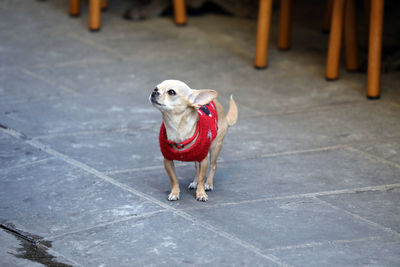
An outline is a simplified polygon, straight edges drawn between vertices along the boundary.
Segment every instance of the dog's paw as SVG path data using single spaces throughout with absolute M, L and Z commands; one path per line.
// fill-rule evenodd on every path
M 179 200 L 179 194 L 175 194 L 171 193 L 168 195 L 168 200 L 170 201 L 174 201 Z
M 213 189 L 213 185 L 210 185 L 206 183 L 205 186 L 205 190 L 208 191 L 212 191 Z
M 204 202 L 208 200 L 208 195 L 204 193 L 205 194 L 197 194 L 196 198 L 199 202 L 200 201 Z
M 193 182 L 189 184 L 188 188 L 189 190 L 194 189 L 198 188 L 197 187 L 197 183 L 195 182 Z

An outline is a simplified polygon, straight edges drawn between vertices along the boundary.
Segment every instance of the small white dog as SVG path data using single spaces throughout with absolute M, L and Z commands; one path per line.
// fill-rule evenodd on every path
M 222 147 L 222 143 L 228 128 L 236 123 L 238 115 L 238 110 L 235 102 L 231 96 L 229 109 L 226 115 L 220 103 L 214 99 L 218 96 L 216 91 L 207 89 L 197 90 L 192 89 L 183 82 L 176 80 L 166 80 L 159 84 L 153 91 L 150 96 L 150 101 L 155 107 L 161 111 L 163 122 L 161 126 L 159 139 L 161 151 L 164 157 L 164 165 L 171 182 L 171 192 L 168 196 L 168 200 L 173 201 L 179 199 L 180 190 L 175 171 L 174 160 L 185 161 L 195 161 L 196 174 L 193 182 L 189 185 L 189 189 L 196 189 L 196 199 L 200 201 L 207 201 L 208 197 L 205 191 L 213 189 L 213 180 L 217 165 L 217 159 Z M 211 167 L 206 184 L 205 179 L 208 168 L 209 156 L 210 158 Z

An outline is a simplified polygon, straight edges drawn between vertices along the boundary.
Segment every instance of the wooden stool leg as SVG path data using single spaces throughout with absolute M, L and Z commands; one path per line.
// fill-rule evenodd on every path
M 364 0 L 363 3 L 363 7 L 365 23 L 365 26 L 367 30 L 365 38 L 367 44 L 369 42 L 369 38 L 370 20 L 370 12 L 371 0 Z
M 281 0 L 280 14 L 279 35 L 278 45 L 278 49 L 282 50 L 286 50 L 290 49 L 291 35 L 291 22 L 292 0 Z
M 358 54 L 356 26 L 356 17 L 355 0 L 347 0 L 345 10 L 345 24 L 344 31 L 346 62 L 346 69 L 350 71 L 354 71 L 358 70 Z
M 106 0 L 101 0 L 101 10 L 106 10 L 108 7 L 108 1 Z
M 101 0 L 89 0 L 89 30 L 94 32 L 100 30 L 101 22 Z
M 175 0 L 173 1 L 174 15 L 175 23 L 178 25 L 185 25 L 187 22 L 186 5 L 185 0 Z
M 327 0 L 326 3 L 325 12 L 323 20 L 322 31 L 325 33 L 329 33 L 330 28 L 331 24 L 332 12 L 333 4 L 333 0 Z
M 258 18 L 257 35 L 256 48 L 255 63 L 255 67 L 259 69 L 265 68 L 267 67 L 268 45 L 271 18 L 272 6 L 272 0 L 259 0 L 259 13 Z
M 331 26 L 329 42 L 327 61 L 326 72 L 326 80 L 335 80 L 338 78 L 340 53 L 342 36 L 343 26 L 344 12 L 345 4 L 345 0 L 334 0 L 333 4 L 333 8 Z
M 76 17 L 80 15 L 80 0 L 70 0 L 69 3 L 69 15 L 73 17 Z
M 370 99 L 379 99 L 380 95 L 380 85 L 381 63 L 382 39 L 383 22 L 384 4 L 384 0 L 372 0 L 371 3 L 370 12 L 371 10 L 370 17 L 369 44 L 368 57 L 367 87 L 367 97 Z

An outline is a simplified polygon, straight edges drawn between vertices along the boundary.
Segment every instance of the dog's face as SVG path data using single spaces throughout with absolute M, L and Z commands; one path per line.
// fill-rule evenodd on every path
M 190 103 L 188 101 L 191 93 L 191 89 L 184 83 L 180 81 L 174 80 L 166 80 L 156 86 L 151 95 L 150 100 L 154 107 L 158 108 L 162 112 L 175 112 L 179 113 L 185 110 Z
M 188 108 L 199 108 L 203 105 L 207 104 L 213 100 L 217 96 L 217 92 L 210 90 L 205 89 L 201 90 L 195 90 L 190 88 L 189 86 L 182 82 L 177 80 L 166 80 L 156 86 L 156 87 L 151 94 L 149 99 L 152 104 L 158 109 L 162 112 L 174 113 L 178 114 L 184 112 Z

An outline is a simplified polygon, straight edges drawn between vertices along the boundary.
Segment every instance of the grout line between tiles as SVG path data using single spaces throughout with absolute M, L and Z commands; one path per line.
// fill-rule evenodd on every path
M 162 165 L 158 165 L 154 166 L 151 166 L 134 168 L 130 169 L 119 170 L 111 171 L 104 171 L 103 173 L 107 175 L 112 175 L 124 173 L 129 173 L 133 172 L 146 171 L 157 170 L 164 169 L 164 166 Z M 179 162 L 177 163 L 175 163 L 175 167 L 180 167 L 189 166 L 190 164 L 191 163 Z
M 328 245 L 345 244 L 349 244 L 358 242 L 369 241 L 381 240 L 382 238 L 379 236 L 374 236 L 370 237 L 367 237 L 355 239 L 343 240 L 324 241 L 322 242 L 312 242 L 295 245 L 289 246 L 283 246 L 275 247 L 267 249 L 267 251 L 274 252 L 274 251 L 289 250 L 293 250 L 307 248 L 311 248 L 323 246 Z
M 353 147 L 350 145 L 345 145 L 342 147 L 346 150 L 363 155 L 363 156 L 377 160 L 377 161 L 386 165 L 389 165 L 400 169 L 400 164 L 398 164 L 392 161 L 390 161 L 380 157 L 366 152 Z
M 310 149 L 301 150 L 284 152 L 274 153 L 271 154 L 257 155 L 256 156 L 243 158 L 231 160 L 221 160 L 223 159 L 218 160 L 218 163 L 232 163 L 241 161 L 246 160 L 250 160 L 267 158 L 301 154 L 317 152 L 329 151 L 332 150 L 337 150 L 343 148 L 340 146 L 331 146 L 329 147 L 325 147 Z M 120 170 L 110 171 L 105 171 L 104 173 L 108 175 L 118 174 L 123 173 L 128 173 L 133 172 L 153 170 L 164 169 L 164 165 L 158 165 L 154 166 L 151 166 Z M 189 163 L 184 163 L 186 162 L 180 163 L 180 162 L 174 165 L 179 166 L 187 166 L 191 164 Z
M 300 108 L 286 111 L 270 112 L 264 112 L 253 109 L 252 108 L 245 105 L 246 104 L 240 104 L 243 106 L 247 108 L 247 109 L 257 113 L 258 114 L 248 115 L 243 117 L 246 118 L 255 118 L 273 116 L 280 116 L 296 114 L 304 114 L 317 111 L 324 111 L 336 108 L 341 106 L 358 105 L 368 105 L 373 106 L 371 105 L 387 104 L 391 104 L 397 107 L 400 107 L 400 104 L 395 103 L 391 101 L 383 100 L 382 99 L 379 103 L 371 102 L 367 102 L 364 100 L 356 100 L 347 102 L 343 103 L 339 103 L 329 104 L 319 106 L 315 106 Z
M 21 104 L 30 103 L 47 101 L 62 100 L 67 99 L 67 97 L 59 96 L 42 96 L 36 97 L 36 96 L 33 98 L 20 98 L 6 99 L 2 99 L 0 100 L 0 104 L 8 105 L 13 104 Z
M 73 39 L 81 42 L 94 48 L 98 50 L 103 51 L 107 53 L 120 59 L 124 59 L 125 57 L 124 55 L 120 53 L 115 49 L 110 48 L 99 44 L 91 40 L 92 39 L 80 38 L 80 37 L 73 33 L 69 33 L 68 36 Z
M 76 91 L 65 86 L 61 85 L 54 81 L 47 79 L 40 75 L 24 68 L 20 68 L 21 71 L 30 76 L 34 78 L 44 82 L 50 85 L 55 86 L 69 93 L 71 93 L 74 95 L 80 95 L 80 93 L 76 92 Z
M 45 245 L 46 244 L 41 243 L 42 240 L 37 240 L 33 238 L 28 237 L 19 233 L 18 231 L 14 231 L 14 229 L 9 229 L 8 227 L 6 228 L 2 225 L 1 229 L 9 234 L 13 235 L 16 238 L 31 245 L 31 246 L 35 246 L 35 247 L 45 251 L 46 254 L 50 254 L 52 257 L 57 256 L 55 257 L 60 257 L 71 263 L 72 263 L 76 266 L 82 266 L 82 265 L 69 258 L 62 254 L 54 250 L 50 247 Z M 58 263 L 55 263 L 54 266 L 58 266 Z
M 99 130 L 81 131 L 70 133 L 59 133 L 55 134 L 41 135 L 33 137 L 32 140 L 46 139 L 60 137 L 68 137 L 86 135 L 98 135 L 112 133 L 113 133 L 136 132 L 153 128 L 155 126 L 153 125 L 147 125 L 145 126 L 133 128 L 119 128 L 109 129 Z
M 363 144 L 367 143 L 371 145 L 374 144 L 379 144 L 383 142 L 395 139 L 398 139 L 400 142 L 400 135 L 393 135 L 395 136 L 383 137 L 384 138 L 379 137 L 375 137 L 367 139 L 357 140 L 342 144 L 343 148 L 345 148 L 345 146 L 351 146 L 354 144 Z
M 17 67 L 0 67 L 0 72 L 14 71 L 20 69 Z
M 362 221 L 375 228 L 377 228 L 395 236 L 398 238 L 400 238 L 400 233 L 388 227 L 386 227 L 382 225 L 369 220 L 361 216 L 334 205 L 320 198 L 316 197 L 315 199 L 324 204 L 332 208 L 347 214 L 357 219 Z
M 308 153 L 329 151 L 334 150 L 339 150 L 341 149 L 363 155 L 369 158 L 373 158 L 386 165 L 390 165 L 395 167 L 400 168 L 400 165 L 391 161 L 372 155 L 354 148 L 348 144 L 341 144 L 332 146 L 315 148 L 300 150 L 280 152 L 268 154 L 264 154 L 230 160 L 225 160 L 221 159 L 217 161 L 220 163 L 232 163 L 241 161 L 246 160 L 250 160 L 270 158 L 277 157 L 295 155 Z M 104 173 L 108 175 L 112 175 L 117 174 L 151 170 L 162 169 L 165 167 L 162 165 L 158 165 L 156 166 L 141 167 L 137 168 L 125 169 L 106 171 Z M 175 166 L 185 166 L 190 165 L 187 163 L 179 163 Z M 400 137 L 397 136 L 393 137 L 387 138 L 384 140 L 393 139 L 397 139 Z M 367 142 L 374 142 L 374 140 L 370 140 Z
M 54 159 L 54 157 L 48 157 L 43 159 L 37 160 L 30 162 L 22 164 L 15 165 L 10 167 L 2 168 L 0 168 L 0 171 L 5 171 L 18 168 L 22 168 L 35 165 L 38 164 L 40 164 L 47 161 Z
M 73 264 L 74 264 L 74 266 L 84 267 L 85 266 L 81 264 L 64 255 L 59 252 L 56 251 L 50 247 L 48 247 L 42 244 L 37 245 L 41 247 L 44 249 L 48 252 L 50 252 L 51 255 L 54 256 L 60 257 L 65 259 L 69 262 Z M 53 265 L 56 266 L 58 265 Z
M 394 106 L 396 106 L 396 108 L 400 108 L 400 103 L 398 103 L 392 100 L 385 100 L 385 102 L 387 102 Z
M 365 192 L 378 191 L 385 191 L 400 187 L 400 182 L 395 184 L 388 184 L 376 186 L 372 186 L 356 188 L 325 191 L 309 193 L 302 194 L 298 194 L 283 196 L 270 197 L 247 200 L 232 202 L 228 202 L 210 205 L 207 206 L 207 208 L 211 208 L 228 206 L 260 202 L 267 201 L 286 200 L 290 199 L 311 198 L 315 198 L 323 196 L 359 193 Z M 184 210 L 204 209 L 204 207 L 196 207 L 192 208 L 188 208 Z
M 27 140 L 28 138 L 23 134 L 15 130 L 4 125 L 0 124 L 0 130 L 9 135 L 12 136 L 21 140 Z
M 103 65 L 109 64 L 111 64 L 116 63 L 108 59 L 94 59 L 88 58 L 90 59 L 61 62 L 49 64 L 40 64 L 29 67 L 29 69 L 37 69 L 56 68 L 60 68 L 73 66 L 74 67 L 79 67 L 92 65 L 105 64 Z
M 227 37 L 224 33 L 215 31 L 209 31 L 205 30 L 201 27 L 197 26 L 195 26 L 198 32 L 202 34 L 205 39 L 206 37 L 208 41 L 213 43 L 214 46 L 218 46 L 222 48 L 227 48 L 234 53 L 236 57 L 242 57 L 246 59 L 252 58 L 253 55 L 251 50 L 245 49 L 241 46 L 237 44 L 233 38 Z
M 324 111 L 336 108 L 341 106 L 345 106 L 363 104 L 372 105 L 376 105 L 376 103 L 366 103 L 365 100 L 355 100 L 350 102 L 340 103 L 329 104 L 318 106 L 319 105 L 309 107 L 305 107 L 291 110 L 284 111 L 270 112 L 265 112 L 252 109 L 244 104 L 240 104 L 248 109 L 250 109 L 254 112 L 257 112 L 257 114 L 251 115 L 246 116 L 246 118 L 256 118 L 266 116 L 281 116 L 301 113 L 301 114 L 313 112 L 318 111 Z
M 276 157 L 292 155 L 303 154 L 308 153 L 321 152 L 334 150 L 338 150 L 342 149 L 342 146 L 340 145 L 335 145 L 337 146 L 332 146 L 324 147 L 309 149 L 300 150 L 292 151 L 282 152 L 267 154 L 263 154 L 256 158 L 265 158 Z
M 135 219 L 147 218 L 160 213 L 168 211 L 165 209 L 161 209 L 163 210 L 158 210 L 150 212 L 135 216 L 128 216 L 120 219 L 97 224 L 91 227 L 84 228 L 69 232 L 57 235 L 49 236 L 44 237 L 43 240 L 47 240 L 50 241 L 61 238 L 65 236 L 71 235 L 87 231 L 101 227 L 107 226 Z

